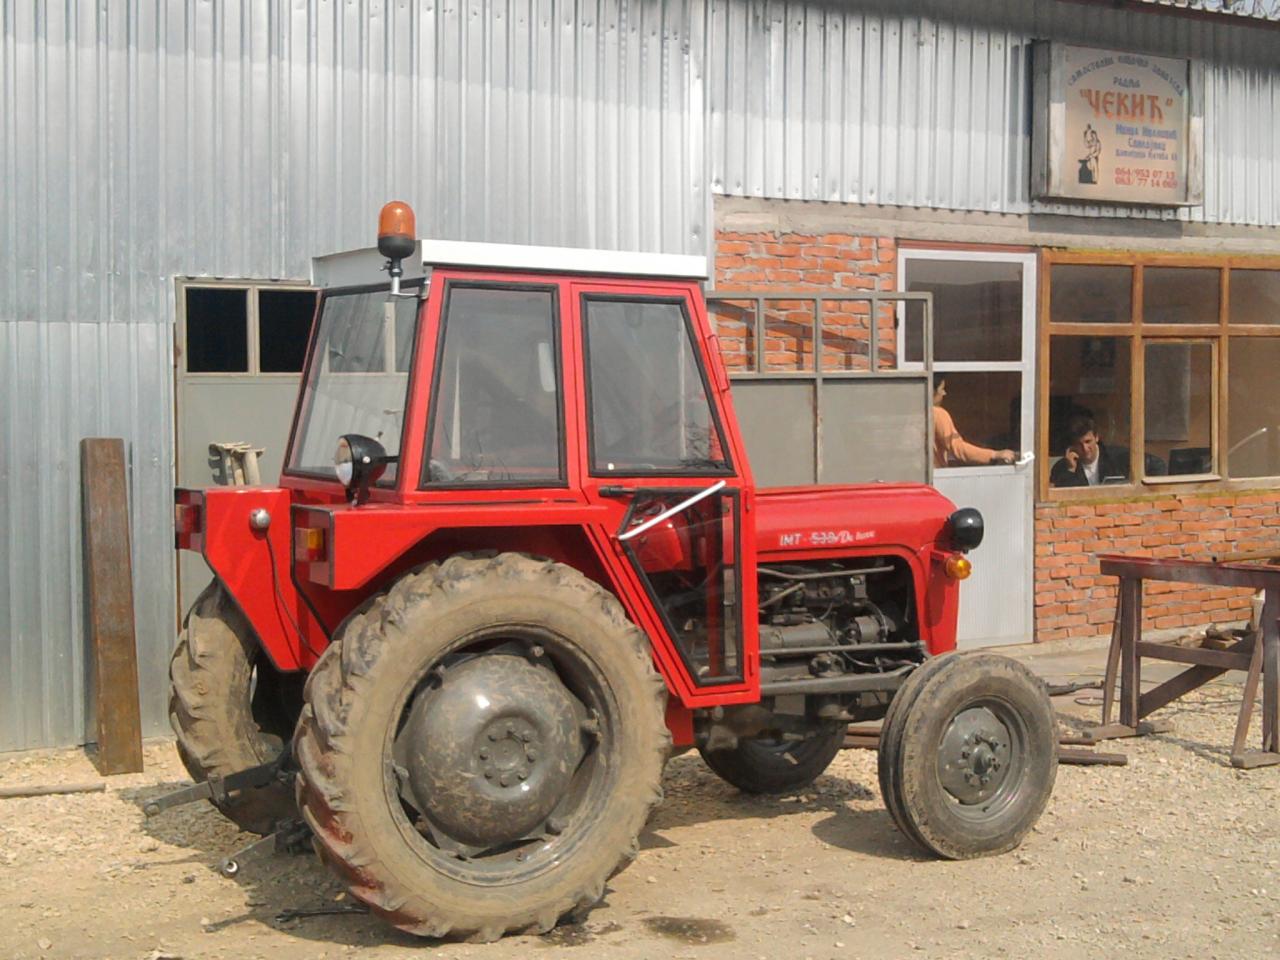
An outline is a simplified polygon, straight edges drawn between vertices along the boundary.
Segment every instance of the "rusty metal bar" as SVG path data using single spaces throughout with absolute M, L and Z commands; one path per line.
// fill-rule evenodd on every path
M 1100 554 L 1099 558 L 1101 575 L 1130 579 L 1154 580 L 1247 588 L 1257 590 L 1280 589 L 1280 568 L 1239 564 L 1216 564 L 1205 561 L 1179 560 L 1173 561 Z
M 1139 705 L 1141 662 L 1137 652 L 1137 640 L 1141 633 L 1141 579 L 1127 578 L 1121 581 L 1121 590 L 1124 598 L 1121 631 L 1121 654 L 1122 660 L 1120 721 L 1122 725 L 1135 728 L 1140 719 Z
M 1111 725 L 1115 701 L 1115 691 L 1120 659 L 1120 629 L 1123 607 L 1123 593 L 1118 591 L 1115 617 L 1113 623 L 1111 641 L 1109 646 L 1103 685 L 1102 726 Z
M 1244 754 L 1255 699 L 1257 695 L 1261 668 L 1263 661 L 1264 643 L 1256 643 L 1253 648 L 1245 684 L 1242 693 L 1242 704 L 1238 715 L 1236 728 L 1233 739 L 1232 754 L 1233 760 Z
M 126 472 L 123 440 L 116 438 L 84 438 L 81 443 L 83 541 L 97 727 L 97 765 L 103 775 L 142 772 L 143 766 Z
M 1263 650 L 1262 678 L 1263 694 L 1263 751 L 1273 753 L 1280 752 L 1280 623 L 1280 591 L 1268 589 L 1265 595 L 1260 627 Z
M 1182 672 L 1139 696 L 1139 716 L 1146 716 L 1191 691 L 1223 675 L 1227 669 L 1207 666 L 1197 666 Z
M 1137 653 L 1140 657 L 1210 667 L 1218 667 L 1224 670 L 1247 670 L 1252 652 L 1235 652 L 1202 648 L 1177 647 L 1170 644 L 1147 641 L 1138 641 L 1137 646 Z

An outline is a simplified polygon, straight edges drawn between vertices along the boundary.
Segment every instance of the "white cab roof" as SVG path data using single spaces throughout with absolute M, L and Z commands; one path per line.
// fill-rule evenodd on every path
M 506 271 L 545 272 L 626 277 L 668 278 L 706 280 L 707 274 L 706 258 L 701 256 L 537 246 L 430 240 L 419 240 L 419 252 L 403 261 L 404 280 L 421 278 L 435 267 L 460 267 Z M 330 287 L 356 286 L 386 283 L 385 260 L 375 248 L 364 248 L 317 257 L 312 260 L 312 280 L 317 286 Z
M 491 267 L 496 269 L 546 272 L 698 279 L 707 278 L 706 258 L 701 256 L 584 249 L 575 248 L 432 240 L 422 239 L 420 243 L 421 261 L 425 267 L 439 266 Z

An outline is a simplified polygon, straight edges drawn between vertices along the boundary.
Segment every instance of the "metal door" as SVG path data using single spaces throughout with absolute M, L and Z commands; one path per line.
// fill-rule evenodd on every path
M 723 405 L 729 383 L 714 353 L 707 318 L 691 284 L 637 286 L 603 281 L 572 283 L 572 320 L 566 345 L 580 357 L 582 399 L 573 432 L 579 439 L 575 450 L 588 500 L 600 512 L 634 579 L 650 602 L 631 611 L 652 636 L 666 638 L 653 649 L 665 676 L 686 704 L 754 699 L 758 691 L 757 623 L 742 612 L 756 610 L 754 526 L 743 505 L 752 495 L 750 476 L 737 436 L 724 428 Z
M 1029 642 L 1033 639 L 1034 485 L 1033 455 L 1036 262 L 1034 253 L 912 249 L 899 251 L 901 289 L 933 293 L 934 319 L 932 346 L 934 384 L 945 384 L 948 397 L 941 402 L 961 436 L 975 447 L 1013 452 L 1014 464 L 934 466 L 934 486 L 959 505 L 978 507 L 986 521 L 985 542 L 972 555 L 974 573 L 962 589 L 958 635 L 960 648 Z M 905 324 L 899 326 L 900 348 L 909 365 L 924 360 L 922 339 Z
M 295 297 L 313 314 L 316 292 L 303 284 L 238 282 L 223 282 L 201 279 L 177 283 L 178 316 L 175 333 L 176 467 L 177 486 L 200 487 L 231 484 L 220 458 L 212 453 L 209 445 L 234 440 L 264 451 L 259 465 L 262 483 L 272 485 L 278 481 L 298 390 L 301 362 L 310 325 L 280 324 L 268 298 Z M 179 583 L 179 616 L 184 615 L 213 576 L 203 558 L 189 550 L 177 552 Z M 203 326 L 191 330 L 188 302 L 198 293 L 219 295 L 233 308 L 220 315 L 216 310 L 205 310 Z M 199 363 L 199 338 L 206 349 L 219 363 Z M 283 364 L 272 362 L 281 346 L 295 359 Z

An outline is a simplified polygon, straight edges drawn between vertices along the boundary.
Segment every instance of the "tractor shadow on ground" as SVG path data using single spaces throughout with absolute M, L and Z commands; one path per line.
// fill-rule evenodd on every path
M 181 896 L 200 868 L 224 884 L 237 884 L 243 896 L 244 909 L 199 926 L 210 933 L 242 926 L 264 928 L 319 943 L 357 947 L 395 946 L 405 950 L 439 947 L 450 942 L 413 937 L 364 912 L 345 912 L 335 915 L 306 916 L 307 911 L 350 910 L 354 903 L 343 887 L 313 855 L 266 851 L 248 860 L 235 878 L 223 878 L 219 868 L 222 860 L 257 839 L 236 829 L 205 801 L 167 810 L 147 819 L 141 813 L 147 801 L 190 784 L 184 781 L 168 781 L 120 791 L 120 797 L 139 808 L 139 831 L 163 844 L 190 851 L 190 856 L 152 861 L 139 869 L 173 872 L 174 896 Z M 778 820 L 780 830 L 793 815 L 827 814 L 809 826 L 813 836 L 830 846 L 868 856 L 902 860 L 925 859 L 897 832 L 884 808 L 864 809 L 849 803 L 879 799 L 873 788 L 842 776 L 824 775 L 807 789 L 792 796 L 762 797 L 747 795 L 720 780 L 694 755 L 669 762 L 664 782 L 666 799 L 654 812 L 639 839 L 642 851 L 682 845 L 663 834 L 688 826 L 725 820 Z M 567 918 L 551 935 L 525 938 L 532 944 L 554 947 L 564 935 L 563 926 L 574 922 Z M 293 910 L 305 914 L 286 919 Z M 199 917 L 198 905 L 191 912 Z
M 665 800 L 654 812 L 639 839 L 642 851 L 679 846 L 666 835 L 670 831 L 717 821 L 778 820 L 780 830 L 791 816 L 804 816 L 807 821 L 815 813 L 828 815 L 810 826 L 811 834 L 827 845 L 869 856 L 911 861 L 930 859 L 918 851 L 898 831 L 887 811 L 878 803 L 879 793 L 859 781 L 834 774 L 824 774 L 808 787 L 791 795 L 766 796 L 743 793 L 720 779 L 693 754 L 670 761 L 664 779 Z M 872 810 L 850 802 L 877 801 Z
M 397 930 L 366 911 L 352 912 L 353 899 L 309 850 L 300 854 L 265 851 L 246 860 L 238 876 L 226 879 L 219 870 L 223 859 L 239 851 L 259 838 L 240 831 L 205 801 L 165 810 L 150 819 L 141 812 L 148 801 L 191 784 L 187 781 L 169 781 L 142 787 L 119 790 L 119 796 L 139 808 L 139 832 L 164 844 L 191 851 L 187 857 L 148 862 L 145 869 L 159 870 L 187 867 L 174 877 L 174 897 L 192 888 L 181 885 L 194 882 L 197 867 L 224 884 L 239 886 L 243 897 L 244 910 L 197 926 L 210 933 L 244 925 L 262 927 L 296 937 L 327 944 L 358 947 L 392 946 L 407 950 L 440 945 L 443 941 L 418 938 Z M 348 910 L 335 915 L 306 916 L 307 911 Z M 290 911 L 301 911 L 303 916 L 290 916 Z M 199 905 L 191 911 L 199 917 Z

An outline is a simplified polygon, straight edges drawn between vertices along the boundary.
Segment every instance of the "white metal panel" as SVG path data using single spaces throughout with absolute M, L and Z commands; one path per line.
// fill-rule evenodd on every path
M 959 507 L 976 507 L 984 516 L 985 534 L 983 543 L 969 554 L 974 571 L 961 585 L 957 643 L 961 649 L 1032 642 L 1034 631 L 1031 557 L 1033 538 L 1026 528 L 1028 518 L 1033 486 L 1033 467 L 1001 467 L 1009 476 L 997 478 L 977 476 L 964 469 L 935 470 L 935 486 Z
M 703 279 L 707 278 L 707 262 L 704 256 L 586 249 L 581 248 L 513 245 L 505 244 L 430 240 L 422 239 L 419 244 L 423 266 L 465 266 L 536 271 L 571 271 L 577 273 Z
M 448 239 L 704 254 L 709 210 L 704 147 L 703 6 L 674 0 L 463 0 L 269 0 L 228 4 L 197 0 L 61 3 L 0 2 L 0 750 L 82 742 L 86 726 L 79 528 L 78 439 L 90 435 L 122 436 L 130 455 L 135 592 L 145 732 L 166 730 L 166 666 L 175 631 L 172 531 L 174 277 L 187 276 L 302 279 L 314 254 L 371 244 L 380 205 L 395 197 L 413 203 L 422 231 Z

